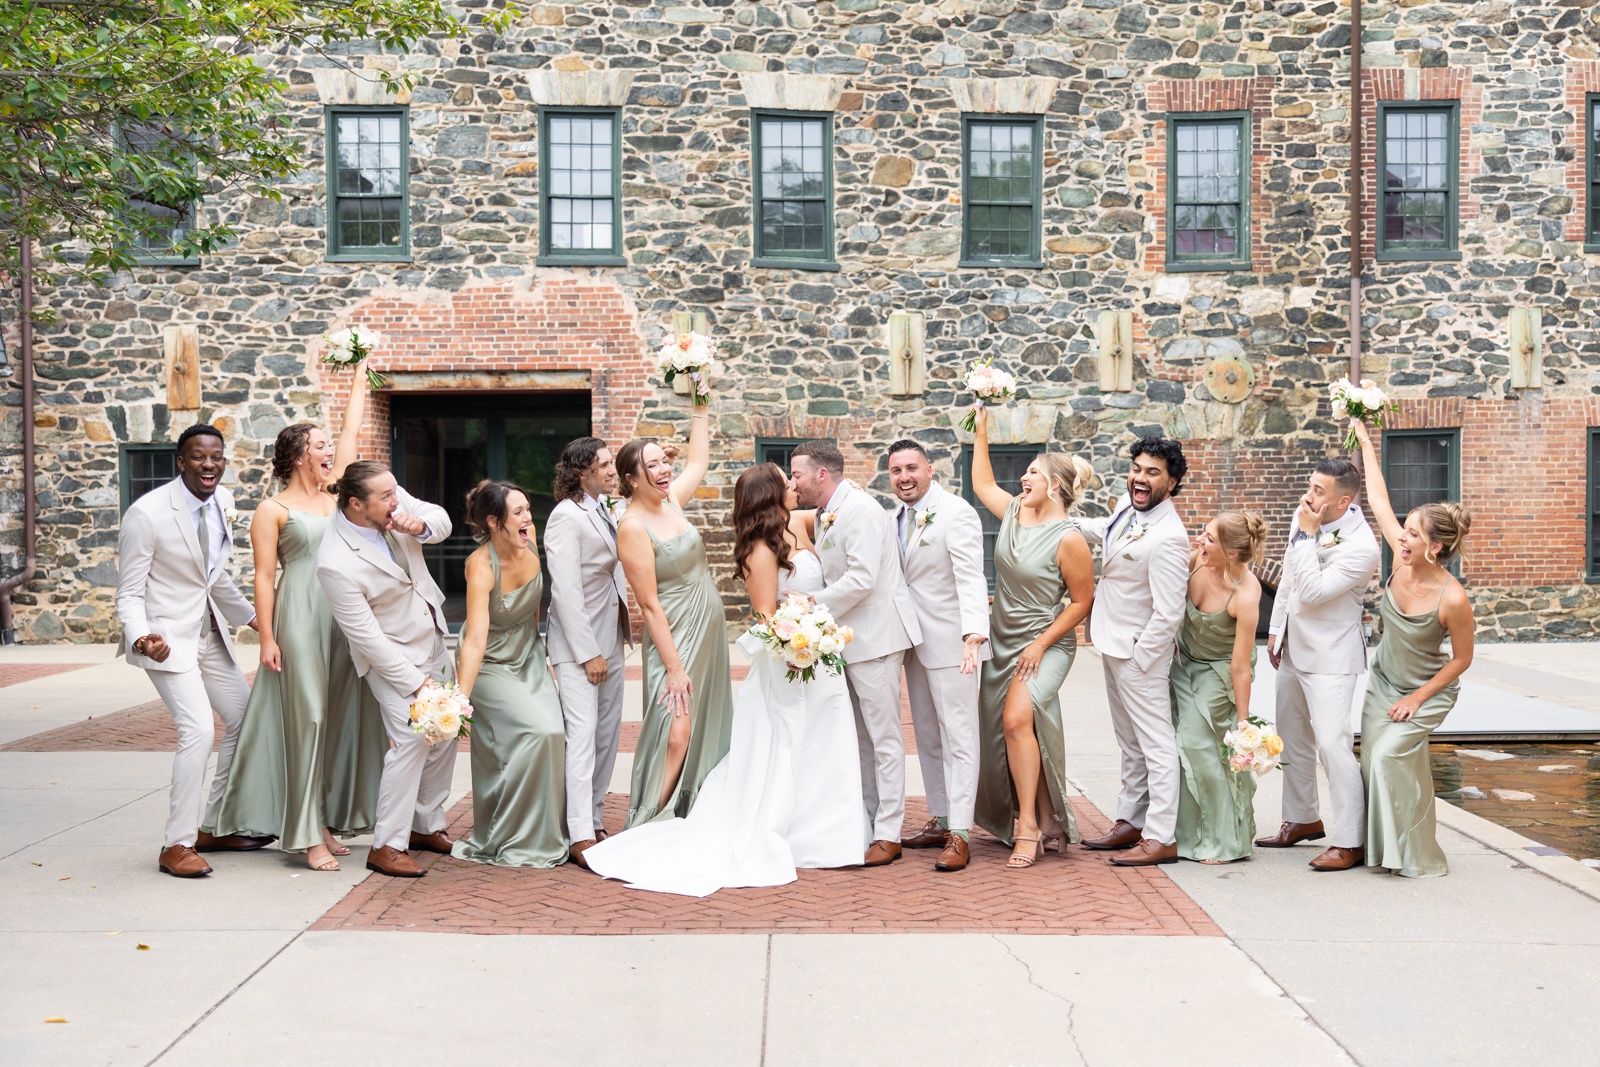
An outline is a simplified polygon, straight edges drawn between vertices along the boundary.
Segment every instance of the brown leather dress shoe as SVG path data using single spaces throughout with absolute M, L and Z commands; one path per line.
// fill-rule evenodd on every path
M 1121 855 L 1112 857 L 1111 863 L 1121 866 L 1137 867 L 1178 862 L 1176 844 L 1163 844 L 1148 838 L 1142 838 L 1136 846 Z
M 366 864 L 368 870 L 393 877 L 414 878 L 423 876 L 426 872 L 415 863 L 406 852 L 388 846 L 371 849 Z
M 588 863 L 583 857 L 584 852 L 598 843 L 597 839 L 587 839 L 572 843 L 569 850 L 569 858 L 571 862 L 586 870 L 590 870 Z
M 969 842 L 958 834 L 952 832 L 947 835 L 944 848 L 935 864 L 937 871 L 960 871 L 968 866 L 970 855 Z
M 213 869 L 189 846 L 171 845 L 162 850 L 158 858 L 158 867 L 161 872 L 180 878 L 196 878 L 211 874 Z
M 199 831 L 193 849 L 197 852 L 232 851 L 247 851 L 261 849 L 276 839 L 270 836 L 260 837 L 241 835 L 232 835 L 216 836 L 204 831 Z
M 1110 832 L 1099 837 L 1085 839 L 1081 842 L 1087 849 L 1107 851 L 1128 849 L 1138 845 L 1142 838 L 1142 830 L 1123 820 L 1118 820 Z
M 1270 848 L 1285 848 L 1290 847 L 1303 840 L 1319 840 L 1325 837 L 1323 823 L 1319 820 L 1308 823 L 1283 822 L 1278 833 L 1255 839 L 1254 843 L 1257 847 Z
M 595 833 L 595 840 L 597 843 L 605 840 L 610 836 L 608 831 L 603 827 L 597 827 Z
M 908 838 L 903 838 L 901 843 L 904 848 L 940 848 L 944 847 L 947 830 L 940 826 L 937 819 L 929 819 L 914 835 Z
M 1362 865 L 1364 860 L 1364 851 L 1361 847 L 1351 848 L 1332 846 L 1310 861 L 1309 866 L 1318 871 L 1333 871 L 1346 870 Z
M 881 839 L 872 841 L 864 857 L 864 866 L 871 867 L 886 865 L 902 857 L 902 844 Z
M 426 851 L 444 855 L 451 854 L 453 843 L 442 830 L 427 834 L 412 832 L 409 839 L 410 850 Z

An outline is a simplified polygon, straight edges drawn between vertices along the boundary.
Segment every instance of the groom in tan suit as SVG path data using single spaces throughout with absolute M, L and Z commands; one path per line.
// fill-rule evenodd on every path
M 378 700 L 392 746 L 386 755 L 380 783 L 373 845 L 366 865 L 369 870 L 396 877 L 419 877 L 425 873 L 408 855 L 408 848 L 449 854 L 452 842 L 446 837 L 444 810 L 455 764 L 456 742 L 445 740 L 431 747 L 409 726 L 410 701 L 428 680 L 453 677 L 453 666 L 445 642 L 444 597 L 428 571 L 420 547 L 447 539 L 453 527 L 443 508 L 411 497 L 382 463 L 356 460 L 337 483 L 339 512 L 330 524 L 317 554 L 317 574 L 335 619 L 347 640 L 354 665 Z

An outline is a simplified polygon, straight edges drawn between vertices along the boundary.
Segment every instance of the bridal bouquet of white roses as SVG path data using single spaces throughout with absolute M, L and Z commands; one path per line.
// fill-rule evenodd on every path
M 376 350 L 381 343 L 381 337 L 376 331 L 360 326 L 352 326 L 323 337 L 328 343 L 328 350 L 322 358 L 322 362 L 344 369 L 351 368 L 364 363 Z M 365 372 L 370 385 L 374 388 L 382 388 L 387 382 L 383 375 L 366 365 Z
M 451 740 L 468 734 L 472 719 L 473 707 L 454 682 L 428 680 L 415 696 L 410 706 L 409 716 L 412 730 L 422 735 L 429 746 L 445 740 Z
M 1268 728 L 1269 724 L 1257 717 L 1250 717 L 1223 735 L 1223 745 L 1230 769 L 1236 773 L 1248 770 L 1262 777 L 1285 765 L 1280 757 L 1283 749 L 1282 739 Z
M 985 406 L 986 402 L 1014 399 L 1017 382 L 1015 377 L 1009 373 L 993 366 L 992 358 L 974 362 L 969 368 L 964 378 L 965 387 L 976 396 L 975 402 L 961 423 L 961 428 L 969 432 L 974 432 L 976 428 L 976 413 Z
M 788 680 L 813 681 L 817 667 L 822 665 L 837 675 L 847 666 L 842 651 L 853 639 L 851 627 L 838 625 L 826 608 L 812 603 L 805 595 L 791 594 L 777 609 L 770 619 L 761 620 L 751 627 L 750 634 L 762 643 L 772 657 L 786 663 Z
M 698 333 L 686 332 L 679 334 L 658 351 L 658 365 L 666 383 L 671 386 L 678 374 L 688 374 L 693 384 L 691 393 L 695 407 L 708 404 L 714 377 L 720 370 L 715 360 L 717 344 L 711 337 Z
M 1352 384 L 1346 376 L 1331 384 L 1329 388 L 1332 411 L 1335 417 L 1341 420 L 1350 419 L 1381 427 L 1386 412 L 1398 412 L 1398 405 L 1392 400 L 1369 379 L 1361 379 L 1359 385 Z M 1359 440 L 1351 430 L 1344 443 L 1345 450 L 1353 450 L 1359 447 Z

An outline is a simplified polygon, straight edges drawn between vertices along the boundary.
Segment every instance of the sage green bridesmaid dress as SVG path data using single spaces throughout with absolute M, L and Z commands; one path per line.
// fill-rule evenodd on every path
M 371 832 L 375 820 L 379 782 L 389 743 L 376 699 L 355 671 L 344 636 L 335 623 L 316 574 L 316 554 L 332 517 L 290 509 L 277 542 L 281 572 L 274 597 L 273 630 L 282 652 L 282 671 L 259 668 L 251 692 L 226 791 L 213 833 L 279 837 L 284 852 L 303 852 L 321 842 L 324 825 L 343 837 Z
M 1230 667 L 1238 622 L 1224 608 L 1216 613 L 1204 613 L 1188 600 L 1177 640 L 1177 655 L 1169 678 L 1181 767 L 1181 780 L 1176 832 L 1178 856 L 1192 860 L 1232 861 L 1251 855 L 1255 828 L 1253 812 L 1255 777 L 1251 772 L 1235 773 L 1229 768 L 1223 751 L 1223 735 L 1234 727 L 1239 716 Z
M 1001 524 L 994 553 L 995 587 L 991 610 L 990 637 L 993 658 L 983 664 L 980 693 L 980 762 L 975 822 L 1010 847 L 1018 808 L 1007 759 L 1003 719 L 1005 701 L 1018 655 L 1065 611 L 1066 584 L 1055 557 L 1063 534 L 1078 527 L 1072 520 L 1054 520 L 1025 528 L 1018 520 L 1021 500 L 1013 499 Z M 1045 651 L 1037 673 L 1026 682 L 1033 706 L 1034 726 L 1050 802 L 1070 841 L 1080 839 L 1068 797 L 1063 723 L 1058 694 L 1074 662 L 1076 646 L 1075 631 L 1071 631 Z
M 1434 790 L 1429 758 L 1429 737 L 1456 704 L 1460 681 L 1454 681 L 1423 703 L 1409 722 L 1390 721 L 1387 709 L 1431 680 L 1451 657 L 1442 647 L 1449 632 L 1439 619 L 1439 603 L 1422 615 L 1408 615 L 1398 610 L 1387 587 L 1380 599 L 1381 638 L 1369 674 L 1362 719 L 1361 762 L 1367 797 L 1366 866 L 1383 866 L 1407 877 L 1441 877 L 1448 874 L 1448 863 L 1436 837 Z
M 487 551 L 495 582 L 489 596 L 489 624 L 484 657 L 470 697 L 473 708 L 470 746 L 474 823 L 470 836 L 455 843 L 451 854 L 461 859 L 507 867 L 551 868 L 566 862 L 569 847 L 565 816 L 565 731 L 559 700 L 538 631 L 538 613 L 544 585 L 540 574 L 509 594 L 502 592 L 501 564 L 492 543 Z
M 727 753 L 731 739 L 733 698 L 724 607 L 710 573 L 704 543 L 693 525 L 681 533 L 660 541 L 646 526 L 654 548 L 657 592 L 680 660 L 692 683 L 690 704 L 691 736 L 681 775 L 665 806 L 657 807 L 665 777 L 671 714 L 660 700 L 665 691 L 666 671 L 646 629 L 642 648 L 644 688 L 643 722 L 634 757 L 627 828 L 659 818 L 687 816 L 706 776 Z

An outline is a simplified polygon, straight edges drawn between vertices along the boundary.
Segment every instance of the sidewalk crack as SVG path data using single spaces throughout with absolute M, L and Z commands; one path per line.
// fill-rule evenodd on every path
M 1003 948 L 1011 958 L 1023 968 L 1029 984 L 1044 993 L 1061 1001 L 1067 1008 L 1065 1015 L 1065 1030 L 1080 1063 L 1088 1067 L 1088 1061 L 1075 1032 L 1074 1012 L 1076 1007 L 1075 1002 L 1060 993 L 1045 986 L 1038 981 L 1030 964 L 1015 952 L 1012 946 L 999 935 L 991 934 L 991 938 Z

